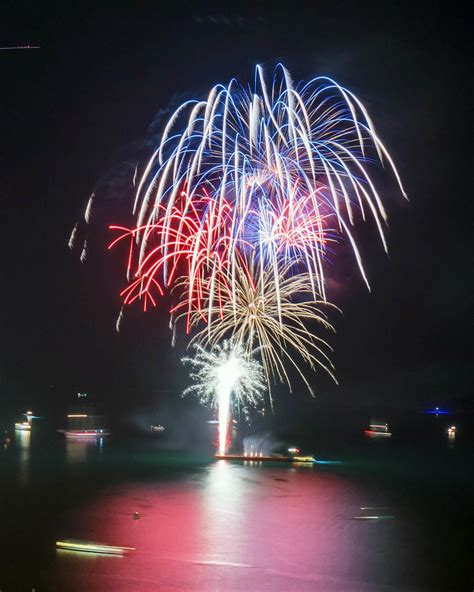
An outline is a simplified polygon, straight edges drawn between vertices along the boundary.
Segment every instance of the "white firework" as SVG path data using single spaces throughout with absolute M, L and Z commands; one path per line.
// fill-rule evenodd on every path
M 192 371 L 190 375 L 194 383 L 184 391 L 182 395 L 197 394 L 202 404 L 211 406 L 218 411 L 219 421 L 219 451 L 222 455 L 226 449 L 228 422 L 229 424 L 231 405 L 237 406 L 247 415 L 250 407 L 258 407 L 263 400 L 263 394 L 265 390 L 265 383 L 263 371 L 261 364 L 245 351 L 241 346 L 230 341 L 225 341 L 221 344 L 216 344 L 208 351 L 199 345 L 195 345 L 196 354 L 193 358 L 185 357 L 182 361 L 191 365 Z

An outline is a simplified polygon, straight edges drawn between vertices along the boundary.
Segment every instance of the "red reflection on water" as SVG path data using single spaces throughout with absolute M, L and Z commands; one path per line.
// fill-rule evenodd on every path
M 393 524 L 366 525 L 352 519 L 367 500 L 361 491 L 345 479 L 329 475 L 322 475 L 312 468 L 245 466 L 222 460 L 210 465 L 199 478 L 169 485 L 135 484 L 112 489 L 78 509 L 58 534 L 63 537 L 90 540 L 112 545 L 134 546 L 137 550 L 124 558 L 113 558 L 67 554 L 58 555 L 54 572 L 50 574 L 51 585 L 60 589 L 98 591 L 135 592 L 188 590 L 202 592 L 242 590 L 246 592 L 322 590 L 326 591 L 379 590 L 390 572 L 385 561 L 382 570 L 376 568 L 374 560 L 393 546 Z M 133 512 L 139 512 L 141 518 L 133 520 Z

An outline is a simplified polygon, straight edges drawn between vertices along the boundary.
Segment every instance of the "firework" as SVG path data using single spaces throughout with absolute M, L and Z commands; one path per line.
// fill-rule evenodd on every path
M 291 391 L 291 383 L 286 369 L 288 365 L 295 368 L 312 394 L 312 389 L 305 376 L 298 358 L 312 369 L 321 368 L 336 381 L 333 365 L 329 357 L 332 348 L 309 327 L 318 325 L 326 330 L 334 331 L 323 309 L 337 308 L 323 300 L 314 300 L 309 273 L 302 273 L 295 276 L 290 274 L 291 264 L 283 268 L 283 274 L 276 283 L 273 269 L 258 265 L 238 266 L 231 286 L 226 274 L 217 275 L 213 290 L 219 297 L 209 293 L 205 302 L 209 317 L 207 325 L 193 337 L 193 342 L 214 346 L 224 339 L 229 339 L 238 344 L 249 357 L 253 351 L 258 351 L 271 399 L 271 378 L 276 378 L 288 384 Z M 201 316 L 197 309 L 191 317 L 191 325 L 199 325 Z M 206 300 L 213 300 L 209 305 Z M 180 314 L 187 316 L 187 311 Z
M 287 70 L 280 64 L 275 71 L 272 86 L 267 86 L 261 66 L 256 66 L 255 89 L 246 89 L 233 80 L 226 86 L 218 85 L 213 88 L 205 101 L 188 101 L 178 108 L 165 126 L 159 146 L 147 164 L 138 184 L 134 204 L 136 219 L 134 237 L 137 247 L 136 276 L 146 273 L 142 262 L 150 262 L 151 253 L 165 259 L 174 257 L 174 213 L 177 202 L 184 220 L 195 205 L 208 195 L 216 204 L 213 209 L 221 214 L 230 204 L 231 226 L 220 224 L 213 241 L 206 242 L 204 251 L 210 261 L 219 256 L 233 265 L 241 250 L 253 250 L 255 257 L 263 252 L 267 260 L 277 271 L 295 251 L 312 278 L 313 294 L 325 297 L 324 262 L 326 251 L 325 235 L 328 224 L 349 241 L 364 280 L 368 284 L 361 257 L 351 229 L 359 212 L 364 220 L 369 214 L 373 219 L 385 249 L 384 225 L 387 217 L 383 204 L 369 173 L 370 165 L 377 160 L 388 163 L 404 193 L 395 165 L 380 139 L 364 106 L 355 95 L 329 78 L 318 77 L 303 85 L 294 85 Z M 299 222 L 309 214 L 310 226 L 301 228 Z M 179 226 L 179 232 L 188 233 L 187 223 Z M 161 270 L 166 284 L 167 264 Z M 156 243 L 161 245 L 160 253 L 153 250 Z M 259 230 L 254 221 L 258 220 L 264 225 Z M 195 274 L 194 279 L 199 285 L 201 277 Z M 288 251 L 296 238 L 298 245 Z M 184 208 L 182 204 L 183 190 L 186 196 Z
M 139 265 L 127 287 L 121 293 L 125 304 L 130 304 L 139 298 L 143 299 L 145 310 L 149 299 L 156 306 L 156 296 L 163 295 L 165 289 L 173 285 L 177 278 L 184 276 L 191 278 L 185 298 L 189 305 L 189 312 L 194 307 L 202 308 L 200 304 L 203 290 L 202 285 L 212 281 L 212 276 L 228 267 L 231 239 L 232 212 L 230 204 L 224 201 L 217 202 L 208 196 L 190 202 L 184 191 L 169 213 L 160 205 L 160 215 L 155 223 L 146 229 L 153 244 Z M 127 275 L 129 279 L 137 249 L 135 245 L 136 236 L 142 231 L 143 227 L 129 228 L 118 226 L 110 226 L 112 230 L 120 232 L 119 236 L 110 243 L 109 250 L 120 242 L 128 240 Z M 165 232 L 166 239 L 162 238 Z
M 221 345 L 217 344 L 207 351 L 199 345 L 195 345 L 196 353 L 193 358 L 184 358 L 182 362 L 190 364 L 192 368 L 191 377 L 195 382 L 184 391 L 183 395 L 190 393 L 196 393 L 203 404 L 210 405 L 218 411 L 219 423 L 219 453 L 224 454 L 226 449 L 228 425 L 230 418 L 231 404 L 235 405 L 246 414 L 250 407 L 257 407 L 262 400 L 265 387 L 262 368 L 258 361 L 249 356 L 240 345 L 226 340 Z
M 301 365 L 323 369 L 335 379 L 329 345 L 315 333 L 318 328 L 333 330 L 328 320 L 325 269 L 334 256 L 332 243 L 345 240 L 349 243 L 362 278 L 369 287 L 362 258 L 352 229 L 359 219 L 373 221 L 385 251 L 386 211 L 371 175 L 373 165 L 387 165 L 406 198 L 397 169 L 379 137 L 365 107 L 353 93 L 328 77 L 318 77 L 305 84 L 294 84 L 287 69 L 279 63 L 269 85 L 260 66 L 256 66 L 254 87 L 243 87 L 233 80 L 227 85 L 215 85 L 205 100 L 184 102 L 166 122 L 158 146 L 141 173 L 134 169 L 133 225 L 109 227 L 118 234 L 108 247 L 127 244 L 126 285 L 121 293 L 124 305 L 140 300 L 145 310 L 149 304 L 155 306 L 165 293 L 171 294 L 170 323 L 175 341 L 177 323 L 185 319 L 186 333 L 196 332 L 191 341 L 197 349 L 196 357 L 185 360 L 193 365 L 195 383 L 188 391 L 200 391 L 201 401 L 220 407 L 221 432 L 227 423 L 231 401 L 241 402 L 246 409 L 259 399 L 260 381 L 247 379 L 253 372 L 261 373 L 269 388 L 273 378 L 289 383 L 287 367 L 295 367 L 310 389 Z M 87 225 L 96 206 L 94 191 L 83 214 Z M 87 238 L 83 243 L 81 261 L 87 256 Z M 70 238 L 71 249 L 76 241 L 77 225 Z M 123 315 L 123 306 L 117 324 L 118 329 Z

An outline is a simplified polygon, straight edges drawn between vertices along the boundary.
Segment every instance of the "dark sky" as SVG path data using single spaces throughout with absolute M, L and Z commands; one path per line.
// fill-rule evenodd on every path
M 41 50 L 0 51 L 1 206 L 0 410 L 32 403 L 46 407 L 84 388 L 116 402 L 170 396 L 158 390 L 179 391 L 187 379 L 178 363 L 184 347 L 172 351 L 165 319 L 158 313 L 130 312 L 119 336 L 115 331 L 121 281 L 119 256 L 104 254 L 105 222 L 126 221 L 127 199 L 119 183 L 102 194 L 89 262 L 85 266 L 65 246 L 73 225 L 95 183 L 110 170 L 120 177 L 122 161 L 147 154 L 144 138 L 154 116 L 180 94 L 202 95 L 214 84 L 236 76 L 242 81 L 251 80 L 256 62 L 270 66 L 282 59 L 297 80 L 327 73 L 355 92 L 366 104 L 380 134 L 398 164 L 411 204 L 404 203 L 391 176 L 381 176 L 379 186 L 390 214 L 389 258 L 369 231 L 361 239 L 373 292 L 369 294 L 357 275 L 335 268 L 333 298 L 344 310 L 344 317 L 333 317 L 337 330 L 334 359 L 341 385 L 336 389 L 322 375 L 313 379 L 320 398 L 336 406 L 399 406 L 470 397 L 472 346 L 471 304 L 472 286 L 472 122 L 469 117 L 472 96 L 468 70 L 469 30 L 460 7 L 447 2 L 284 2 L 221 3 L 220 9 L 204 2 L 103 2 L 93 4 L 3 2 L 0 18 L 0 46 L 38 44 Z M 309 397 L 298 387 L 292 404 L 306 409 Z

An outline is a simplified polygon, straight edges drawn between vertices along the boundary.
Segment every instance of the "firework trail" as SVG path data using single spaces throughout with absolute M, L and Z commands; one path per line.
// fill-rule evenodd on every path
M 233 395 L 232 403 L 238 406 L 244 413 L 248 412 L 249 407 L 255 407 L 259 405 L 263 398 L 265 387 L 263 372 L 260 363 L 247 354 L 240 345 L 226 340 L 221 345 L 217 344 L 208 351 L 199 345 L 195 346 L 196 352 L 195 356 L 183 358 L 183 362 L 192 366 L 191 378 L 195 381 L 183 394 L 196 393 L 202 403 L 213 407 L 219 411 L 219 453 L 224 454 L 226 450 L 228 424 L 230 419 L 231 397 Z
M 171 286 L 184 275 L 192 280 L 189 284 L 187 298 L 189 311 L 196 307 L 201 308 L 200 303 L 202 287 L 212 275 L 227 266 L 231 238 L 232 214 L 231 205 L 224 201 L 218 203 L 208 196 L 190 202 L 183 192 L 169 213 L 163 205 L 159 207 L 161 214 L 152 228 L 147 228 L 148 233 L 154 232 L 150 239 L 154 244 L 140 263 L 129 284 L 121 293 L 125 304 L 130 304 L 139 298 L 143 298 L 145 310 L 149 299 L 156 306 L 156 296 L 163 295 L 165 289 Z M 109 244 L 109 250 L 123 240 L 128 240 L 127 274 L 129 278 L 133 271 L 132 267 L 136 250 L 136 237 L 142 231 L 142 227 L 130 228 L 119 226 L 110 226 L 111 230 L 120 232 L 119 236 Z M 160 240 L 166 228 L 166 243 Z

